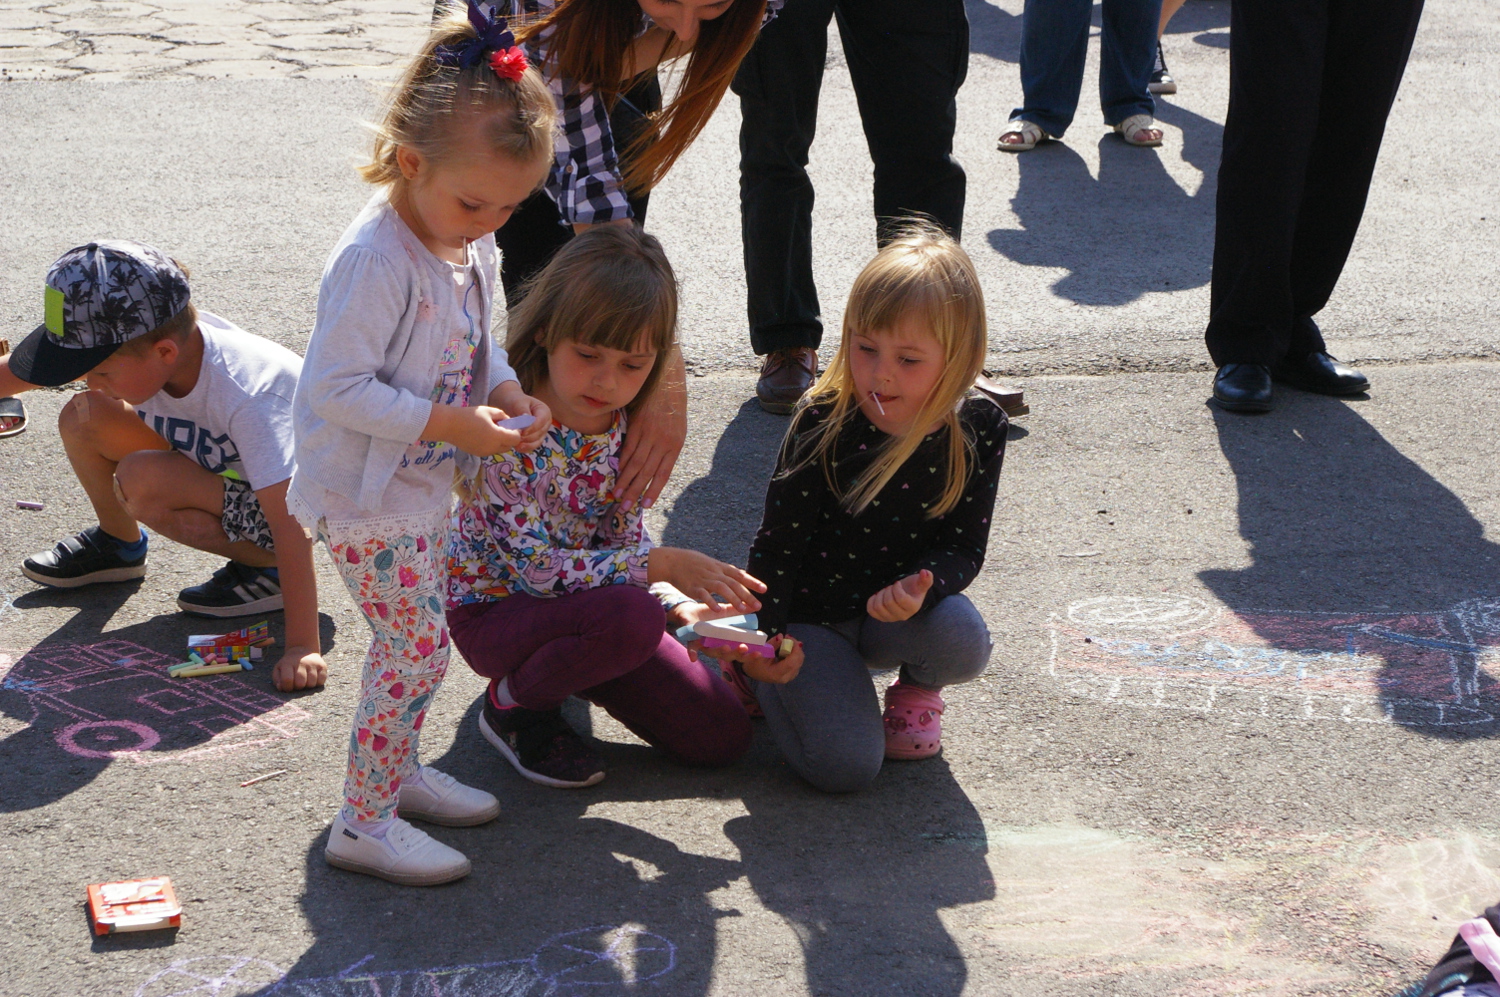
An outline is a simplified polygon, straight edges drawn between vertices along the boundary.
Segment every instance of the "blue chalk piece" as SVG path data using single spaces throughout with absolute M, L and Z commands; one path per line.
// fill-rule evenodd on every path
M 253 665 L 250 661 L 246 660 L 242 662 L 244 671 L 253 671 Z
M 114 664 L 121 666 L 128 666 L 135 663 L 134 659 L 125 658 L 115 660 Z

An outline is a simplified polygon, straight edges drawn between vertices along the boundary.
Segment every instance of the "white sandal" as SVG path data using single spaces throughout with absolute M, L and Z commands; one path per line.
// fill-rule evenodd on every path
M 1000 151 L 1015 152 L 1028 151 L 1035 148 L 1037 144 L 1050 138 L 1040 127 L 1033 122 L 1023 119 L 1012 119 L 999 137 L 997 147 Z M 1002 140 L 1011 135 L 1021 136 L 1022 142 L 1008 143 Z
M 1162 145 L 1161 129 L 1157 128 L 1153 116 L 1146 114 L 1136 114 L 1113 126 L 1113 130 L 1121 136 L 1127 144 L 1140 147 L 1157 147 Z M 1141 139 L 1142 132 L 1157 132 L 1156 138 Z

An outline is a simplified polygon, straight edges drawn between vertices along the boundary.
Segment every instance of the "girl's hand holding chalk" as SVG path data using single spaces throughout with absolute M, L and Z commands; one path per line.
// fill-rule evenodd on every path
M 884 622 L 900 622 L 910 618 L 920 611 L 933 582 L 933 574 L 924 568 L 919 573 L 905 577 L 873 594 L 867 601 L 867 613 L 871 618 Z
M 777 657 L 769 660 L 763 657 L 747 656 L 739 661 L 746 675 L 757 680 L 774 684 L 786 684 L 796 678 L 804 663 L 803 645 L 794 639 L 784 635 L 773 636 L 771 643 L 777 650 Z M 790 643 L 791 649 L 784 654 L 781 649 Z

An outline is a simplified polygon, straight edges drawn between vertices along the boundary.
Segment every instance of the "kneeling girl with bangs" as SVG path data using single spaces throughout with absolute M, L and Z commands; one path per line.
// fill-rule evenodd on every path
M 840 350 L 801 402 L 788 430 L 766 496 L 763 521 L 750 550 L 748 570 L 767 584 L 758 628 L 801 644 L 781 661 L 707 649 L 725 663 L 725 674 L 755 700 L 784 756 L 801 777 L 826 792 L 854 791 L 872 784 L 885 759 L 920 759 L 941 750 L 942 687 L 975 679 L 987 663 L 992 646 L 984 620 L 964 592 L 983 565 L 1006 440 L 1008 419 L 995 401 L 973 389 L 987 349 L 984 304 L 974 267 L 961 246 L 940 231 L 914 222 L 867 265 L 854 284 L 845 313 Z M 887 689 L 882 717 L 870 670 L 899 669 L 899 679 Z
M 549 407 L 553 422 L 535 450 L 506 452 L 483 460 L 478 475 L 462 485 L 450 543 L 447 617 L 454 642 L 475 672 L 491 680 L 478 720 L 481 733 L 526 779 L 563 789 L 593 785 L 605 776 L 599 756 L 567 723 L 559 707 L 573 694 L 599 705 L 641 738 L 688 765 L 726 765 L 743 755 L 751 740 L 750 722 L 733 689 L 695 659 L 665 629 L 665 611 L 647 587 L 661 581 L 703 601 L 718 595 L 733 612 L 755 611 L 762 584 L 743 571 L 693 551 L 653 545 L 639 504 L 625 504 L 614 495 L 627 423 L 657 388 L 674 343 L 677 318 L 676 279 L 658 241 L 635 227 L 599 226 L 566 243 L 536 279 L 511 316 L 506 350 L 522 386 Z

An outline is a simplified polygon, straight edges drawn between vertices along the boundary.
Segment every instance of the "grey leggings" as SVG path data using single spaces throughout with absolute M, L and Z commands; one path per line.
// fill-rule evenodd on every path
M 982 616 L 966 597 L 957 595 L 944 598 L 932 608 L 904 622 L 884 623 L 865 616 L 829 627 L 807 624 L 790 624 L 789 633 L 804 644 L 805 662 L 797 678 L 785 685 L 751 682 L 772 734 L 791 767 L 812 785 L 827 792 L 850 792 L 866 788 L 876 779 L 884 759 L 885 735 L 882 712 L 869 671 L 900 667 L 903 678 L 933 688 L 969 681 L 981 673 L 991 654 L 990 636 Z

